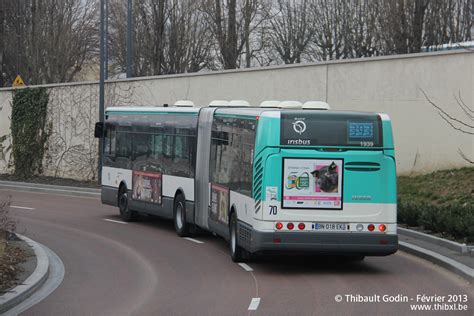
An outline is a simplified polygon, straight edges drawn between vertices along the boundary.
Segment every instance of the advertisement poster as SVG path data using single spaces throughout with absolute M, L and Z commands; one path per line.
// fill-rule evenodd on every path
M 162 173 L 151 172 L 133 171 L 133 181 L 132 179 L 133 184 L 132 199 L 135 200 L 152 203 L 161 204 L 162 198 Z
M 227 224 L 228 222 L 229 195 L 229 189 L 223 186 L 212 184 L 211 187 L 211 219 Z
M 284 159 L 283 176 L 283 208 L 305 208 L 328 209 L 342 209 L 342 201 L 343 159 L 288 159 Z

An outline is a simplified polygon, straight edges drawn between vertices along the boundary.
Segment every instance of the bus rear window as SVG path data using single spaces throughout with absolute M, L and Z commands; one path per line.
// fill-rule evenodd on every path
M 337 146 L 360 147 L 382 147 L 382 126 L 380 118 L 376 114 L 364 113 L 335 113 L 315 111 L 286 111 L 281 113 L 281 133 L 280 141 L 281 145 L 308 146 Z

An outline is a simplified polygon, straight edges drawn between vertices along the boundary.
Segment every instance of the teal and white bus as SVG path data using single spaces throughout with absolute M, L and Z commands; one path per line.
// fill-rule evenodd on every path
M 214 101 L 207 107 L 196 107 L 190 102 L 180 102 L 170 107 L 109 107 L 106 111 L 104 124 L 97 123 L 96 136 L 103 135 L 102 200 L 104 204 L 118 206 L 123 221 L 134 221 L 141 212 L 173 219 L 178 236 L 187 236 L 197 228 L 217 234 L 229 241 L 231 258 L 235 261 L 245 260 L 252 253 L 314 252 L 358 257 L 391 255 L 397 251 L 397 207 L 395 155 L 390 118 L 385 114 L 320 110 L 328 107 L 317 102 L 264 102 L 261 106 L 251 107 L 245 102 Z

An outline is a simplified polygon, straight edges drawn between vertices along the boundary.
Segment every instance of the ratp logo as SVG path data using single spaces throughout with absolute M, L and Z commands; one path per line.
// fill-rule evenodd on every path
M 294 131 L 300 135 L 305 132 L 306 128 L 307 128 L 305 122 L 301 120 L 296 120 L 298 121 L 292 122 Z

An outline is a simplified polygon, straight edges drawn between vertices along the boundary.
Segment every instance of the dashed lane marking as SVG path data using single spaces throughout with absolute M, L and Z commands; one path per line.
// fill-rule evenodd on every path
M 104 219 L 104 221 L 105 221 L 121 224 L 129 224 L 126 222 L 120 221 L 109 219 Z
M 261 298 L 252 298 L 252 299 L 248 308 L 248 310 L 253 311 L 253 310 L 257 310 L 258 307 L 260 302 Z
M 191 238 L 188 237 L 184 237 L 182 238 L 198 244 L 203 244 L 204 242 Z
M 253 270 L 250 266 L 244 263 L 238 263 L 238 265 L 242 267 L 245 271 L 250 272 L 254 271 Z
M 36 208 L 27 207 L 19 206 L 15 206 L 11 205 L 10 208 L 20 209 L 29 210 L 33 210 Z

